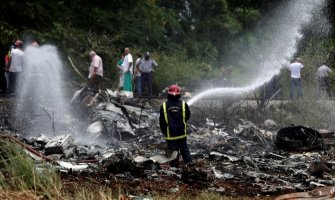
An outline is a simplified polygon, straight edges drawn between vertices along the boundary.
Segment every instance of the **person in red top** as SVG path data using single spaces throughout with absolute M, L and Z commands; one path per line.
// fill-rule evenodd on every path
M 3 89 L 5 93 L 8 89 L 9 83 L 9 75 L 8 70 L 10 62 L 10 55 L 13 48 L 14 50 L 14 46 L 12 45 L 11 45 L 8 52 L 5 57 L 5 67 L 3 68 L 5 77 L 6 84 L 4 88 Z
M 9 74 L 8 70 L 10 65 L 10 60 L 11 52 L 14 48 L 14 45 L 11 45 L 9 50 L 5 57 L 5 66 L 4 71 L 6 72 L 4 72 L 6 83 L 6 88 L 5 86 L 6 90 L 5 88 L 6 92 L 8 90 L 9 82 Z

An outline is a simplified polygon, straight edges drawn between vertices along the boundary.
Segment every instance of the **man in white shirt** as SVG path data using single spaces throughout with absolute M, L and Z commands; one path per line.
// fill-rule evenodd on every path
M 123 62 L 122 65 L 124 76 L 124 83 L 123 90 L 128 91 L 132 91 L 132 81 L 133 63 L 133 58 L 131 54 L 130 55 L 130 50 L 129 48 L 125 48 L 124 53 L 125 53 L 125 57 Z
M 319 90 L 319 94 L 327 94 L 325 93 L 329 92 L 330 84 L 330 78 L 329 76 L 331 72 L 332 74 L 332 70 L 324 63 L 323 65 L 318 68 L 317 72 L 318 82 Z
M 89 88 L 91 88 L 95 91 L 99 91 L 101 86 L 103 74 L 103 65 L 101 57 L 97 55 L 95 51 L 91 51 L 89 54 L 91 59 L 91 61 L 89 69 L 89 77 L 88 75 L 89 83 Z
M 288 67 L 291 73 L 290 78 L 291 76 L 291 87 L 290 96 L 291 100 L 292 100 L 298 97 L 302 97 L 303 93 L 302 92 L 301 73 L 301 69 L 304 67 L 300 58 L 296 58 Z
M 23 69 L 23 61 L 24 53 L 22 49 L 23 47 L 23 43 L 21 40 L 17 40 L 15 43 L 15 50 L 14 48 L 11 52 L 9 68 L 8 70 L 9 74 L 9 82 L 8 93 L 12 93 L 16 92 L 17 85 L 19 81 L 21 73 L 22 73 Z

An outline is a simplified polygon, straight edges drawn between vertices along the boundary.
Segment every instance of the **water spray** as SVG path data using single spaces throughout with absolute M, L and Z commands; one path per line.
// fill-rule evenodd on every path
M 256 66 L 252 66 L 255 73 L 249 73 L 250 80 L 249 83 L 239 87 L 219 87 L 206 90 L 198 94 L 187 102 L 190 106 L 191 105 L 206 97 L 223 97 L 227 95 L 246 95 L 268 82 L 276 75 L 279 74 L 281 69 L 289 64 L 289 60 L 293 57 L 297 49 L 297 44 L 303 36 L 301 33 L 301 28 L 306 24 L 310 22 L 314 11 L 319 13 L 324 4 L 324 0 L 297 0 L 293 1 L 289 1 L 281 6 L 274 12 L 274 16 L 266 21 L 266 25 L 258 30 L 260 38 L 263 38 L 263 42 L 257 45 L 259 50 L 254 52 L 252 56 L 246 56 L 250 62 L 246 63 L 253 63 L 252 61 L 259 61 Z M 269 38 L 263 37 L 264 32 L 271 32 L 272 36 Z
M 62 74 L 63 70 L 63 64 L 61 60 L 56 47 L 51 45 L 45 45 L 38 47 L 29 46 L 25 49 L 24 62 L 24 67 L 21 78 L 18 83 L 18 90 L 16 108 L 16 118 L 30 127 L 24 130 L 27 133 L 43 133 L 49 135 L 55 135 L 57 130 L 56 122 L 63 120 L 66 112 L 68 112 L 66 106 L 67 104 L 64 96 L 65 90 L 63 86 L 65 81 Z

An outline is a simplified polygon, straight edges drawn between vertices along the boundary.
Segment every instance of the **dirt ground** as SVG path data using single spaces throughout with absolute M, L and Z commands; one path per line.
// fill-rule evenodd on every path
M 121 191 L 125 194 L 140 196 L 152 196 L 173 195 L 172 190 L 178 188 L 179 191 L 183 190 L 182 194 L 186 194 L 189 196 L 198 197 L 203 191 L 208 191 L 219 194 L 223 197 L 231 198 L 236 199 L 234 198 L 262 199 L 272 199 L 279 195 L 269 194 L 260 194 L 260 188 L 247 184 L 231 181 L 221 181 L 214 184 L 215 187 L 224 188 L 222 191 L 210 191 L 206 185 L 195 184 L 191 185 L 178 181 L 174 180 L 170 177 L 161 177 L 161 180 L 149 180 L 145 179 L 127 180 L 119 180 L 110 174 L 98 173 L 96 174 L 71 174 L 63 174 L 62 176 L 63 190 L 68 194 L 74 194 L 78 189 L 87 187 L 92 188 L 106 187 L 113 191 Z M 280 193 L 285 194 L 284 190 Z M 285 191 L 288 192 L 293 192 L 291 191 Z

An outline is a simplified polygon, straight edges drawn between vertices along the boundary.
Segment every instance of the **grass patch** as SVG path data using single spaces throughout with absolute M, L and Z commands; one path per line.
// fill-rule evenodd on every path
M 60 178 L 53 167 L 45 165 L 47 163 L 41 163 L 38 171 L 36 164 L 34 160 L 29 157 L 26 152 L 22 151 L 24 150 L 16 144 L 11 142 L 5 141 L 0 141 L 0 188 L 3 192 L 10 191 L 32 191 L 33 195 L 44 197 L 51 199 L 54 197 L 59 196 L 61 187 L 61 183 Z

